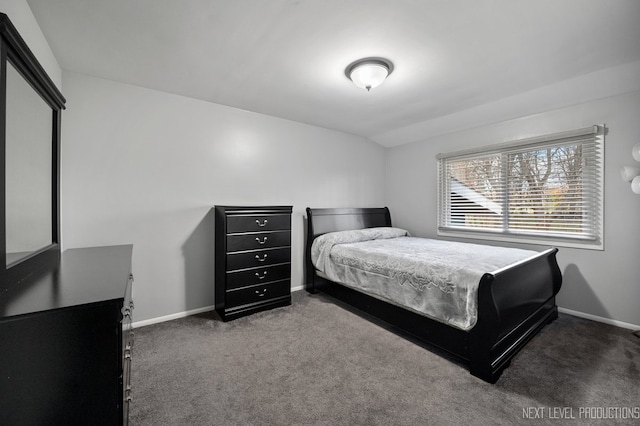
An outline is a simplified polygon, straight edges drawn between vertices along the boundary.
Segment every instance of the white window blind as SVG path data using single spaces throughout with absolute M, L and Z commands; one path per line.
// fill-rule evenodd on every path
M 588 128 L 523 140 L 477 149 L 438 155 L 439 191 L 439 234 L 458 234 L 497 239 L 584 246 L 602 247 L 602 225 L 604 126 L 593 126 Z

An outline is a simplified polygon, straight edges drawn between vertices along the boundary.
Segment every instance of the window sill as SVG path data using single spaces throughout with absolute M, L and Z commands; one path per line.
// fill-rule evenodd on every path
M 485 232 L 468 231 L 445 229 L 447 230 L 439 229 L 437 232 L 437 236 L 494 241 L 547 246 L 562 247 L 604 251 L 604 245 L 601 241 L 599 242 L 588 240 L 583 241 L 549 237 L 547 238 L 536 236 L 530 236 L 507 234 L 496 232 Z

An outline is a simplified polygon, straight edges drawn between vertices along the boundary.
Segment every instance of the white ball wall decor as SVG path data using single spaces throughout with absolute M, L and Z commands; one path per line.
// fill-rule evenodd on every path
M 631 182 L 631 188 L 634 193 L 640 195 L 640 167 L 634 166 L 623 166 L 620 170 L 622 179 L 627 182 Z M 632 147 L 632 156 L 636 161 L 640 162 L 640 142 Z
M 632 150 L 632 155 L 635 160 L 639 162 L 640 162 L 640 143 L 634 146 Z
M 636 176 L 632 181 L 631 184 L 631 188 L 634 193 L 640 195 L 640 176 Z

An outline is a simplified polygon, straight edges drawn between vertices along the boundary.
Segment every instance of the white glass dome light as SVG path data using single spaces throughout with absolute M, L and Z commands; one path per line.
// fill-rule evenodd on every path
M 345 70 L 345 74 L 356 86 L 367 90 L 368 91 L 378 86 L 390 75 L 393 70 L 393 64 L 388 60 L 381 58 L 364 58 L 356 61 L 350 64 Z

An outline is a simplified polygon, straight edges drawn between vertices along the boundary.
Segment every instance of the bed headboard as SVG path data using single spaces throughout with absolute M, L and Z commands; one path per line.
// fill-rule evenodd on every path
M 318 236 L 330 232 L 386 226 L 391 226 L 391 222 L 389 210 L 386 206 L 382 208 L 349 208 L 327 209 L 315 209 L 307 208 L 308 230 L 308 235 L 312 241 Z
M 381 208 L 329 208 L 317 209 L 307 208 L 307 238 L 305 248 L 305 254 L 307 273 L 307 285 L 312 284 L 314 277 L 314 270 L 311 260 L 310 252 L 312 243 L 315 238 L 326 233 L 330 232 L 369 228 L 374 227 L 387 227 L 392 226 L 389 209 L 386 207 Z

